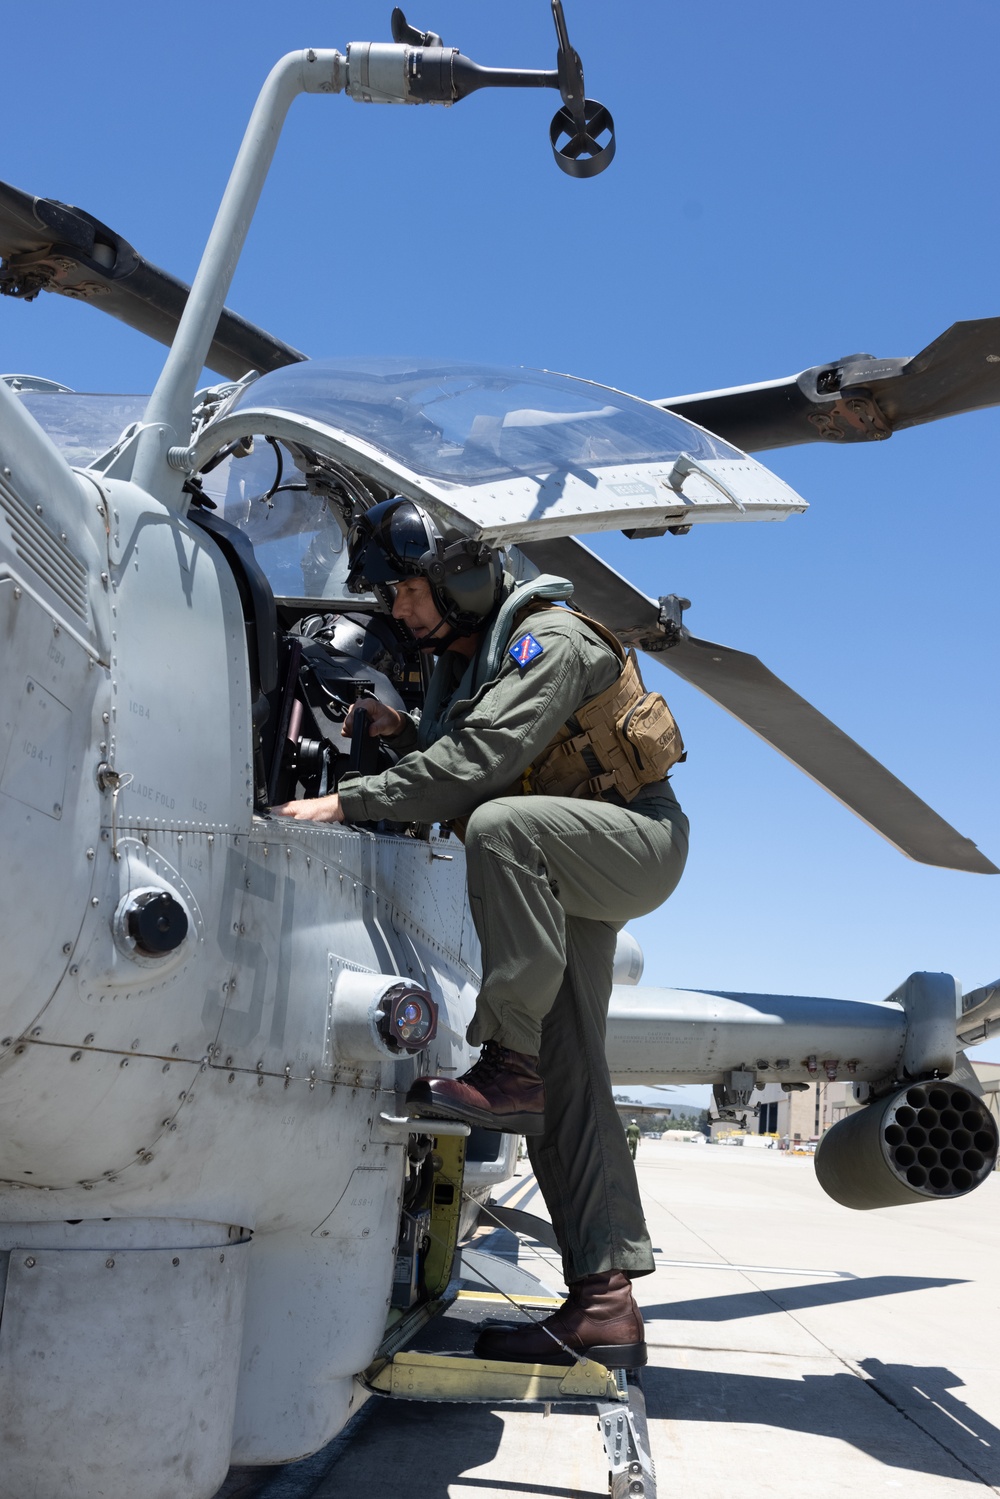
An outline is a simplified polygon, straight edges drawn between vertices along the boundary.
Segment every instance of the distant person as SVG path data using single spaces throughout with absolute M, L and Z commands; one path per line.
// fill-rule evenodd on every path
M 637 1123 L 637 1121 L 633 1118 L 626 1128 L 625 1133 L 632 1159 L 636 1159 L 638 1145 L 641 1138 L 641 1130 Z

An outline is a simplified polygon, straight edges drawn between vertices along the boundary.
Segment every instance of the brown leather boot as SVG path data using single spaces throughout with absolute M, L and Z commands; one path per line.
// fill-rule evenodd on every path
M 468 1072 L 459 1078 L 421 1078 L 414 1083 L 406 1097 L 411 1116 L 452 1119 L 495 1131 L 538 1136 L 544 1131 L 544 1087 L 537 1071 L 537 1057 L 512 1051 L 488 1040 L 483 1047 L 480 1058 Z
M 645 1365 L 647 1358 L 642 1317 L 631 1293 L 631 1279 L 621 1271 L 613 1270 L 581 1278 L 570 1285 L 568 1300 L 541 1324 L 503 1324 L 484 1327 L 475 1344 L 474 1354 L 483 1359 L 529 1363 L 568 1364 L 573 1361 L 558 1343 L 612 1368 L 633 1368 Z M 559 1342 L 542 1329 L 549 1328 Z

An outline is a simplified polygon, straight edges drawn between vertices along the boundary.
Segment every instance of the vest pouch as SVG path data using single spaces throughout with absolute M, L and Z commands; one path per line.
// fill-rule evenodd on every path
M 648 692 L 618 720 L 616 727 L 621 740 L 632 757 L 636 776 L 643 785 L 662 780 L 673 766 L 684 757 L 684 746 L 678 726 L 665 700 L 659 693 Z

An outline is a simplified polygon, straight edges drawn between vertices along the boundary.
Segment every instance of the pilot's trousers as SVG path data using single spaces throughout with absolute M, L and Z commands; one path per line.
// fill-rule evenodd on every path
M 614 1103 L 605 1050 L 606 1024 L 617 932 L 627 920 L 655 909 L 669 896 L 681 876 L 687 852 L 688 821 L 666 788 L 638 812 L 601 802 L 540 796 L 498 798 L 479 807 L 467 822 L 466 845 L 470 904 L 482 947 L 483 981 L 468 1039 L 476 1045 L 491 1039 L 518 1052 L 537 1055 L 546 1093 L 545 1133 L 527 1140 L 529 1155 L 561 1248 L 566 1281 L 615 1268 L 637 1277 L 654 1269 L 633 1163 Z

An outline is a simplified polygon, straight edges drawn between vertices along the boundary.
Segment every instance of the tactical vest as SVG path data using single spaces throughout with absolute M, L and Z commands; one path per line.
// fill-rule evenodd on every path
M 608 688 L 581 705 L 507 794 L 536 794 L 601 800 L 611 790 L 629 804 L 643 787 L 663 780 L 674 765 L 686 757 L 677 723 L 662 695 L 645 690 L 634 650 L 626 651 L 615 635 L 598 622 L 578 613 L 575 617 L 612 648 L 621 663 L 621 674 Z

